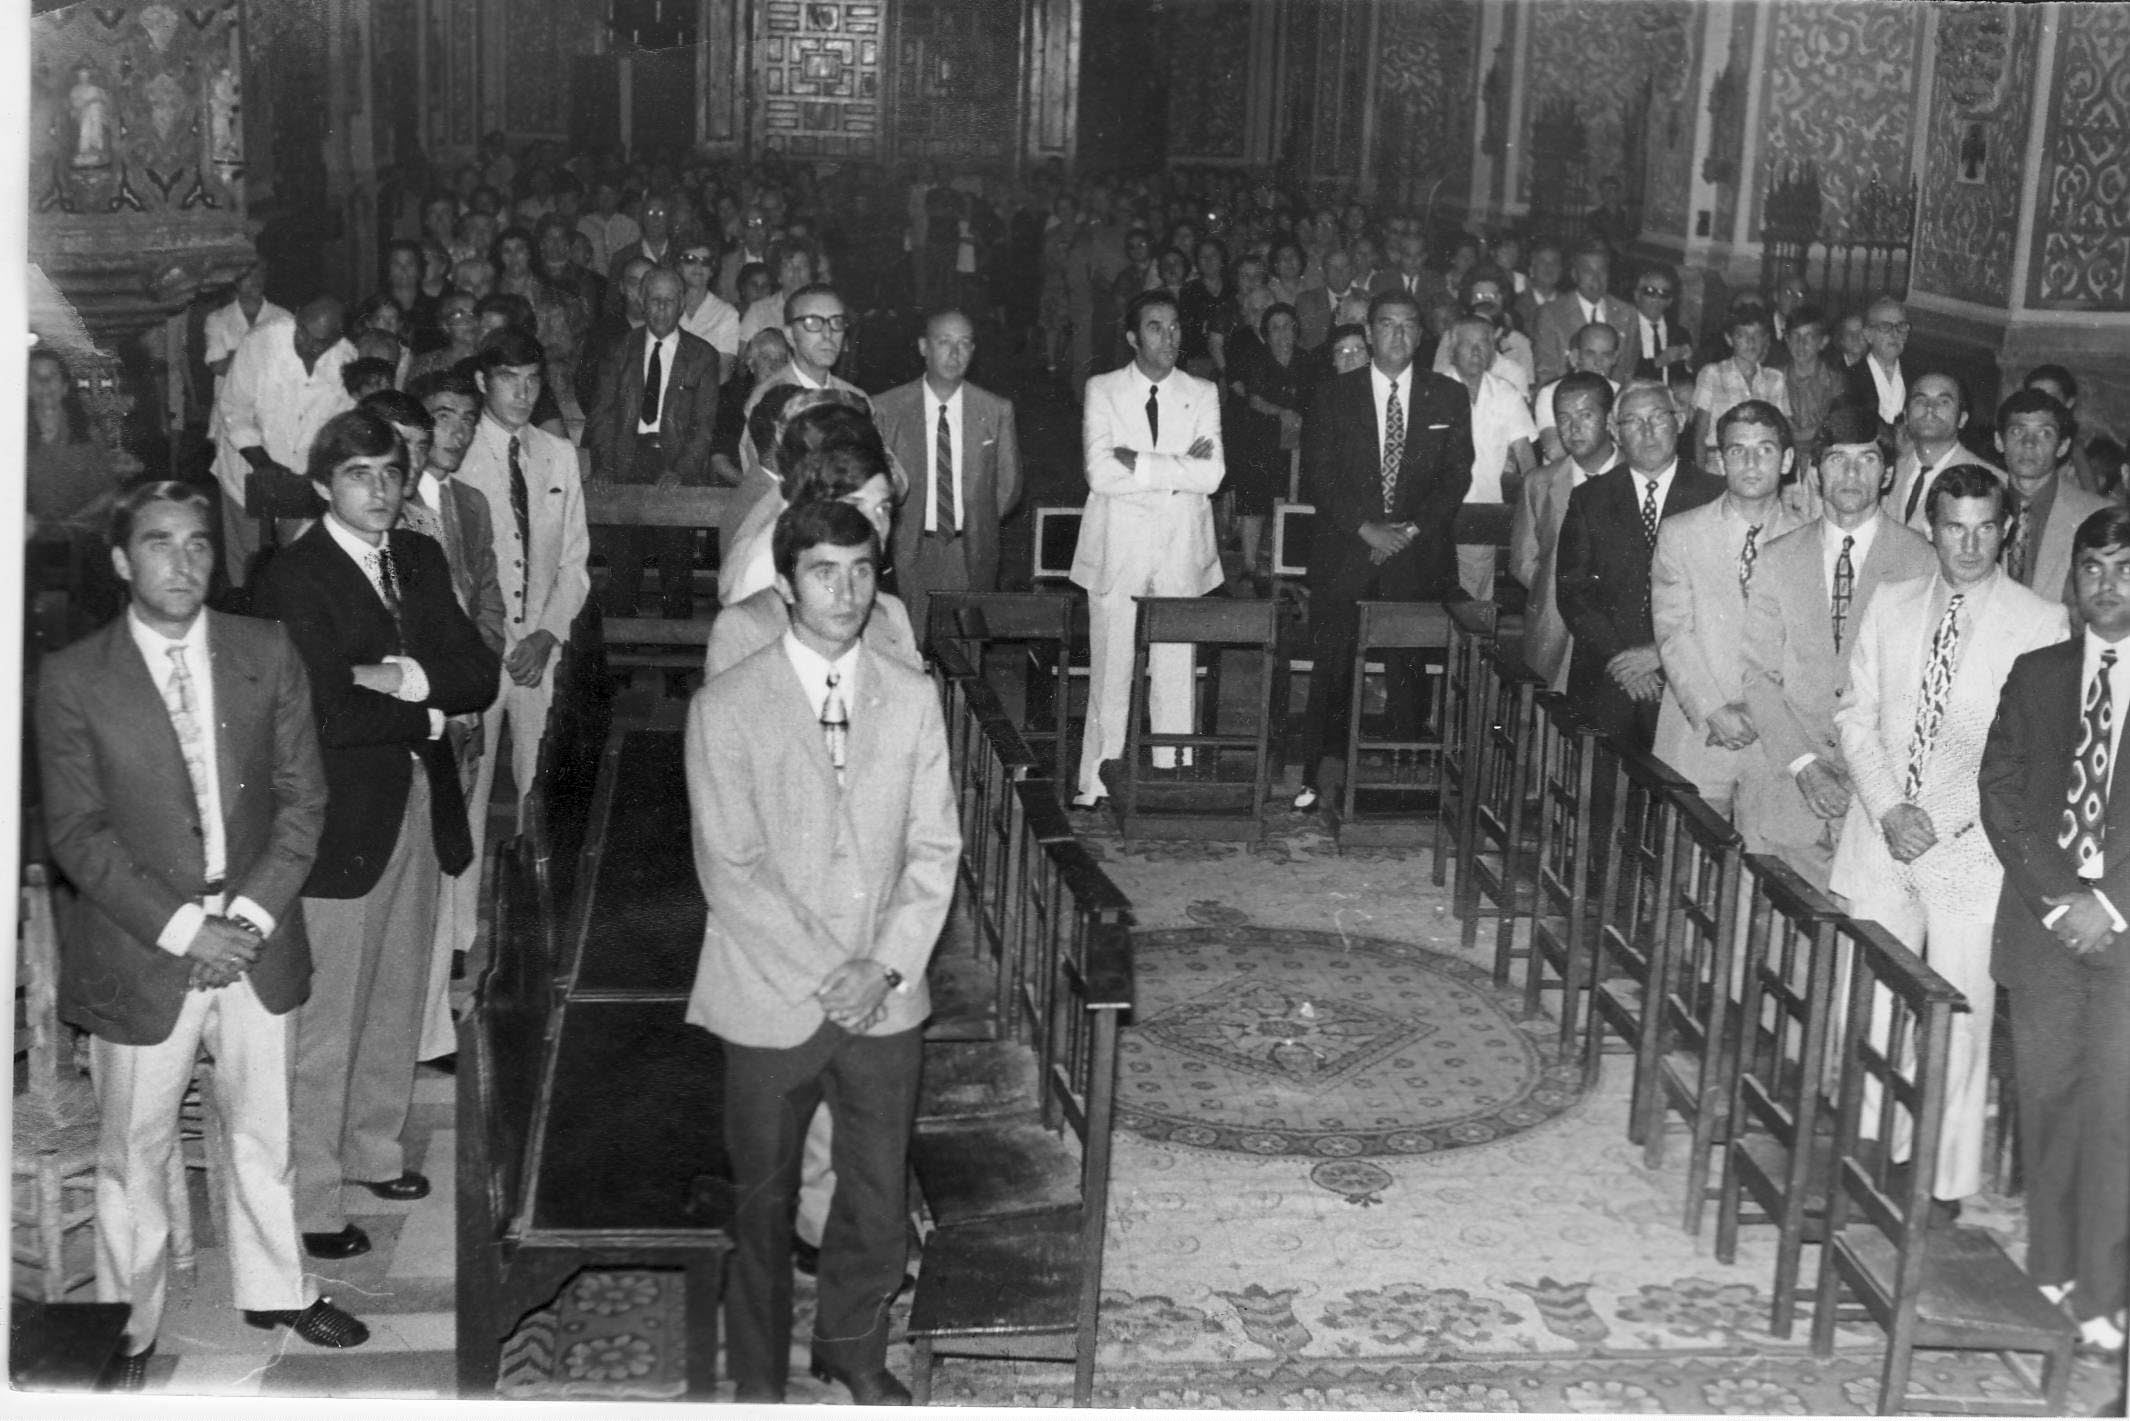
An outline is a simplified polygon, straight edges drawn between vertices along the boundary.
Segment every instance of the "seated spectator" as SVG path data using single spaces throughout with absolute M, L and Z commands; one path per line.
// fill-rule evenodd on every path
M 1791 414 L 1787 384 L 1782 372 L 1763 364 L 1770 340 L 1767 310 L 1755 300 L 1735 301 L 1725 321 L 1725 336 L 1730 355 L 1703 368 L 1694 378 L 1692 438 L 1698 464 L 1707 469 L 1723 467 L 1717 443 L 1717 429 L 1721 416 L 1733 407 L 1751 400 L 1762 400 L 1780 411 L 1787 422 Z
M 1471 484 L 1463 502 L 1495 505 L 1515 498 L 1523 479 L 1536 467 L 1534 427 L 1522 394 L 1513 381 L 1492 369 L 1499 356 L 1496 328 L 1485 316 L 1473 315 L 1457 318 L 1449 327 L 1451 376 L 1462 383 L 1470 402 L 1473 456 Z M 1494 544 L 1459 544 L 1456 549 L 1459 586 L 1482 603 L 1493 600 L 1497 553 Z M 1504 471 L 1513 471 L 1517 485 L 1507 484 Z
M 496 290 L 496 269 L 485 256 L 469 256 L 455 260 L 451 274 L 451 286 L 454 291 L 465 294 L 477 302 Z
M 1790 398 L 1793 430 L 1798 449 L 1811 450 L 1818 448 L 1818 435 L 1829 410 L 1842 391 L 1842 373 L 1824 359 L 1830 336 L 1827 313 L 1817 304 L 1807 301 L 1795 306 L 1787 318 L 1787 331 L 1781 342 L 1788 358 L 1783 371 Z
M 784 303 L 787 296 L 815 282 L 815 254 L 809 245 L 782 239 L 773 248 L 775 283 L 772 290 L 743 307 L 737 338 L 742 345 L 761 330 L 784 323 Z
M 1520 286 L 1515 305 L 1520 328 L 1535 335 L 1541 310 L 1559 293 L 1565 269 L 1563 253 L 1557 243 L 1541 242 L 1531 248 L 1525 282 Z
M 773 381 L 791 364 L 791 349 L 781 327 L 763 331 L 747 344 L 720 398 L 717 422 L 713 430 L 711 461 L 713 482 L 736 487 L 742 480 L 740 445 L 747 426 L 746 408 L 754 390 Z
M 1216 379 L 1225 362 L 1225 349 L 1229 334 L 1238 316 L 1238 307 L 1227 276 L 1227 248 L 1218 239 L 1206 238 L 1197 243 L 1196 273 L 1185 283 L 1178 302 L 1179 321 L 1182 327 L 1182 365 L 1199 378 Z
M 1365 325 L 1361 323 L 1337 325 L 1329 332 L 1325 348 L 1328 353 L 1330 373 L 1345 373 L 1362 368 L 1370 362 L 1370 352 Z
M 2065 476 L 2078 487 L 2094 493 L 2112 493 L 2100 486 L 2106 476 L 2115 471 L 2105 460 L 2095 458 L 2090 451 L 2090 442 L 2104 431 L 2082 424 L 2078 417 L 2079 384 L 2074 374 L 2065 366 L 2058 364 L 2043 364 L 2030 371 L 2023 382 L 2026 387 L 2043 390 L 2056 398 L 2072 418 L 2071 447 L 2063 462 Z
M 1619 337 L 1615 328 L 1602 322 L 1592 322 L 1578 331 L 1568 349 L 1569 374 L 1585 371 L 1604 377 L 1616 396 L 1620 386 L 1608 373 L 1616 362 Z M 1542 462 L 1550 464 L 1558 461 L 1566 451 L 1558 426 L 1555 404 L 1561 379 L 1540 387 L 1532 402 L 1533 420 L 1538 433 L 1538 446 Z M 1605 400 L 1606 413 L 1609 417 L 1612 399 Z
M 1529 399 L 1533 382 L 1534 359 L 1531 342 L 1508 318 L 1506 303 L 1507 273 L 1492 266 L 1477 266 L 1467 272 L 1460 293 L 1459 315 L 1480 316 L 1496 328 L 1497 353 L 1490 370 L 1516 385 L 1522 397 Z M 1437 373 L 1455 376 L 1450 364 L 1448 325 L 1442 325 L 1433 367 Z
M 424 333 L 434 325 L 439 297 L 430 295 L 424 290 L 425 264 L 423 244 L 407 239 L 396 239 L 388 244 L 383 285 L 376 298 L 388 299 L 402 315 L 403 320 L 399 333 L 412 348 Z M 359 306 L 356 319 L 358 330 L 361 323 L 361 310 Z
M 87 548 L 102 537 L 104 517 L 115 501 L 125 469 L 94 428 L 68 365 L 58 353 L 45 347 L 31 350 L 27 370 L 28 413 L 25 476 L 29 537 L 62 540 L 78 536 Z
M 407 378 L 409 388 L 426 377 L 450 369 L 473 357 L 478 351 L 481 329 L 476 298 L 464 292 L 452 292 L 439 303 L 438 320 L 446 341 L 443 345 L 415 357 L 410 366 Z
M 367 355 L 360 355 L 342 368 L 341 375 L 343 383 L 351 400 L 360 401 L 370 394 L 395 388 L 394 383 L 395 365 L 389 360 Z M 357 338 L 357 349 L 362 351 L 364 338 Z M 366 334 L 368 338 L 378 338 L 382 333 L 372 332 Z
M 1646 264 L 1638 271 L 1633 284 L 1633 303 L 1635 314 L 1633 345 L 1635 378 L 1656 380 L 1674 392 L 1675 403 L 1690 409 L 1687 393 L 1691 389 L 1693 344 L 1685 332 L 1669 314 L 1678 292 L 1678 273 L 1668 264 L 1659 262 Z
M 714 240 L 700 233 L 690 233 L 682 240 L 678 271 L 683 284 L 681 328 L 712 346 L 718 353 L 723 371 L 729 373 L 737 362 L 742 343 L 740 335 L 741 313 L 713 290 L 712 283 L 718 260 Z
M 1840 317 L 1835 333 L 1835 340 L 1840 359 L 1840 369 L 1845 372 L 1855 367 L 1866 355 L 1869 348 L 1865 330 L 1865 319 L 1861 313 L 1852 312 Z

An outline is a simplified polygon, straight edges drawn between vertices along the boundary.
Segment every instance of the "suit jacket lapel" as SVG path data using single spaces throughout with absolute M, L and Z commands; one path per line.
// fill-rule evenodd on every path
M 209 624 L 209 649 L 215 699 L 215 738 L 218 782 L 225 829 L 230 810 L 240 789 L 239 768 L 228 749 L 238 726 L 249 723 L 251 707 L 256 697 L 259 678 L 256 668 L 241 664 L 221 631 L 217 614 L 207 613 L 212 619 Z
M 138 717 L 138 733 L 161 742 L 162 752 L 158 759 L 165 768 L 169 781 L 160 789 L 151 785 L 127 787 L 140 793 L 182 794 L 182 803 L 195 803 L 195 795 L 181 744 L 160 687 L 133 639 L 127 617 L 123 613 L 106 628 L 105 663 L 107 705 L 113 716 Z M 226 806 L 233 785 L 228 771 L 217 771 Z
M 848 707 L 851 723 L 848 735 L 847 780 L 854 784 L 862 772 L 878 765 L 883 755 L 883 722 L 886 700 L 881 689 L 883 671 L 879 661 L 869 648 L 861 647 L 857 666 L 858 692 Z

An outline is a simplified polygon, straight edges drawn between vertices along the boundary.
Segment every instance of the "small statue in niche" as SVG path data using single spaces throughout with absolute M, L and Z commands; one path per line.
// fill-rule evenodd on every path
M 84 64 L 75 68 L 75 82 L 69 91 L 68 100 L 75 127 L 75 149 L 70 164 L 77 169 L 103 168 L 110 165 L 110 95 L 95 79 L 92 68 Z
M 243 161 L 242 135 L 240 125 L 240 92 L 238 79 L 232 69 L 224 68 L 217 71 L 211 84 L 209 98 L 210 134 L 209 159 L 225 181 L 232 180 Z

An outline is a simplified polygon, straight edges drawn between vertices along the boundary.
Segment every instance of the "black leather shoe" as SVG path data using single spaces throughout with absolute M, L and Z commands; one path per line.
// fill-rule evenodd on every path
M 245 1323 L 255 1328 L 270 1329 L 286 1326 L 307 1343 L 324 1348 L 351 1348 L 367 1341 L 370 1335 L 368 1328 L 356 1318 L 335 1306 L 329 1298 L 321 1297 L 302 1311 L 243 1311 Z
M 304 1251 L 313 1258 L 342 1259 L 358 1256 L 371 1250 L 371 1242 L 366 1232 L 352 1223 L 338 1231 L 320 1233 L 306 1232 L 301 1235 Z
M 456 1076 L 457 1058 L 455 1051 L 419 1063 L 441 1073 Z
M 792 1242 L 793 1265 L 798 1272 L 809 1277 L 817 1277 L 820 1260 L 820 1248 L 816 1245 L 810 1244 L 795 1237 Z
M 841 1383 L 849 1390 L 853 1404 L 864 1406 L 910 1406 L 913 1399 L 908 1388 L 884 1368 L 867 1375 L 848 1375 L 817 1359 L 810 1362 L 810 1372 L 818 1381 Z
M 1954 1227 L 1961 1216 L 1962 1204 L 1957 1200 L 1947 1200 L 1933 1197 L 1929 1205 L 1926 1228 L 1936 1230 L 1948 1229 Z
M 384 1201 L 409 1202 L 427 1197 L 431 1187 L 426 1175 L 408 1169 L 395 1179 L 380 1181 L 352 1181 Z
M 153 1343 L 144 1351 L 134 1354 L 121 1354 L 113 1359 L 104 1372 L 98 1390 L 110 1393 L 137 1393 L 143 1391 L 149 1362 L 154 1356 L 155 1348 Z

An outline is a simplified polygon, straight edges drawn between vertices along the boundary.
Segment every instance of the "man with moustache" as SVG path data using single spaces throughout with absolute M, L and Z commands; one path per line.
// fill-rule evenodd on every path
M 1735 819 L 1752 852 L 1776 854 L 1823 892 L 1853 788 L 1833 722 L 1835 708 L 1847 694 L 1848 656 L 1864 613 L 1882 586 L 1929 575 L 1937 566 L 1929 542 L 1882 513 L 1879 500 L 1892 466 L 1876 413 L 1861 406 L 1837 405 L 1829 414 L 1812 476 L 1822 511 L 1820 518 L 1769 543 L 1760 557 L 1748 600 L 1743 641 L 1745 705 L 1759 739 L 1739 782 Z
M 1525 479 L 1511 524 L 1511 573 L 1528 591 L 1523 649 L 1524 660 L 1555 690 L 1564 690 L 1572 641 L 1557 602 L 1557 557 L 1560 530 L 1572 491 L 1614 467 L 1619 454 L 1609 425 L 1615 394 L 1610 378 L 1594 370 L 1577 370 L 1548 387 L 1563 454 Z M 1588 328 L 1611 334 L 1609 326 Z

